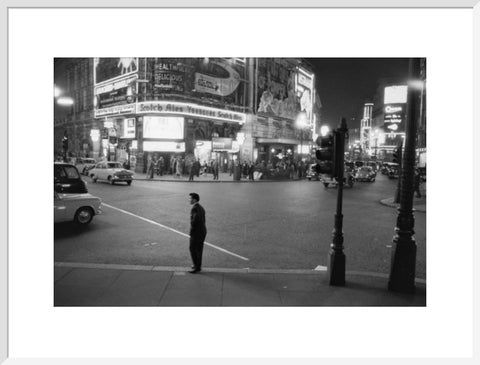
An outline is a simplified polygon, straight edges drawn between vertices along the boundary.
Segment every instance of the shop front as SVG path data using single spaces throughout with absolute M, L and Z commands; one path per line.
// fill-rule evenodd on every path
M 281 139 L 257 138 L 258 161 L 261 162 L 263 161 L 267 164 L 271 163 L 275 167 L 280 161 L 293 160 L 294 158 L 294 153 L 297 149 L 297 147 L 301 142 L 294 139 Z

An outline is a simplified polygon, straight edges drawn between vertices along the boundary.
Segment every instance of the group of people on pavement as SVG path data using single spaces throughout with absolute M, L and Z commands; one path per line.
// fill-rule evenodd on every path
M 235 175 L 235 180 L 247 179 L 253 181 L 263 178 L 277 177 L 291 180 L 300 179 L 306 176 L 306 163 L 301 160 L 297 161 L 290 158 L 278 159 L 274 159 L 267 162 L 264 160 L 253 162 L 251 160 L 229 159 L 225 165 L 220 166 L 219 160 L 214 158 L 207 162 L 206 160 L 201 162 L 199 158 L 195 158 L 192 156 L 184 158 L 180 156 L 171 155 L 170 160 L 165 160 L 164 156 L 158 156 L 155 154 L 152 156 L 148 156 L 146 167 L 146 174 L 148 179 L 153 179 L 155 175 L 160 176 L 169 174 L 177 178 L 188 176 L 188 181 L 194 181 L 196 177 L 212 175 L 213 180 L 219 180 L 219 174 L 220 170 L 227 172 L 230 176 Z

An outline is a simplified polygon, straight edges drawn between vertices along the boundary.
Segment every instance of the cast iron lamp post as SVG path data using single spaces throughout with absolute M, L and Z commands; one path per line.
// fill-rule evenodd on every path
M 415 151 L 417 128 L 417 110 L 419 103 L 422 89 L 418 87 L 418 83 L 411 82 L 408 87 L 407 102 L 406 131 L 405 134 L 405 146 L 403 156 L 403 166 L 402 171 L 399 197 L 400 205 L 398 209 L 398 213 L 392 250 L 391 267 L 388 285 L 389 290 L 401 292 L 413 293 L 415 289 L 415 275 L 416 253 L 417 248 L 414 236 L 414 221 L 413 206 L 414 184 Z M 420 74 L 420 58 L 410 59 L 410 77 L 415 80 Z
M 344 240 L 343 231 L 343 216 L 342 212 L 343 192 L 344 168 L 344 154 L 345 140 L 348 135 L 348 130 L 345 118 L 342 118 L 340 124 L 335 133 L 335 165 L 337 181 L 337 202 L 332 243 L 330 246 L 328 270 L 329 278 L 329 284 L 336 286 L 345 286 L 346 257 L 344 253 L 344 248 L 343 244 Z

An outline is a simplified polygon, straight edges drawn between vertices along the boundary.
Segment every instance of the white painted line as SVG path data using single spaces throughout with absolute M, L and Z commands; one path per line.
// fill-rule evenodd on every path
M 190 237 L 189 235 L 164 225 L 149 219 L 140 216 L 119 208 L 110 205 L 103 202 L 102 201 L 102 205 L 121 212 L 125 214 L 130 215 L 137 218 L 147 222 L 158 226 L 188 238 Z M 204 244 L 225 253 L 241 259 L 245 261 L 249 261 L 249 259 L 219 247 L 205 241 Z
M 325 266 L 319 265 L 313 270 L 318 271 L 327 271 L 328 268 Z

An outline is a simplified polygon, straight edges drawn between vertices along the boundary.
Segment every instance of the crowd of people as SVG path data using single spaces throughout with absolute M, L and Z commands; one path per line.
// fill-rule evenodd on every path
M 196 177 L 212 175 L 213 180 L 218 180 L 220 172 L 227 173 L 236 180 L 247 179 L 251 181 L 268 178 L 299 179 L 305 177 L 306 165 L 302 160 L 296 161 L 292 159 L 277 159 L 266 161 L 262 160 L 255 163 L 249 160 L 229 159 L 228 162 L 220 166 L 218 159 L 214 159 L 201 161 L 197 158 L 190 157 L 184 158 L 180 156 L 171 156 L 170 160 L 166 162 L 163 156 L 158 157 L 155 155 L 148 157 L 146 165 L 146 178 L 153 179 L 155 175 L 160 176 L 169 174 L 176 178 L 184 177 L 188 176 L 189 181 L 193 181 Z

